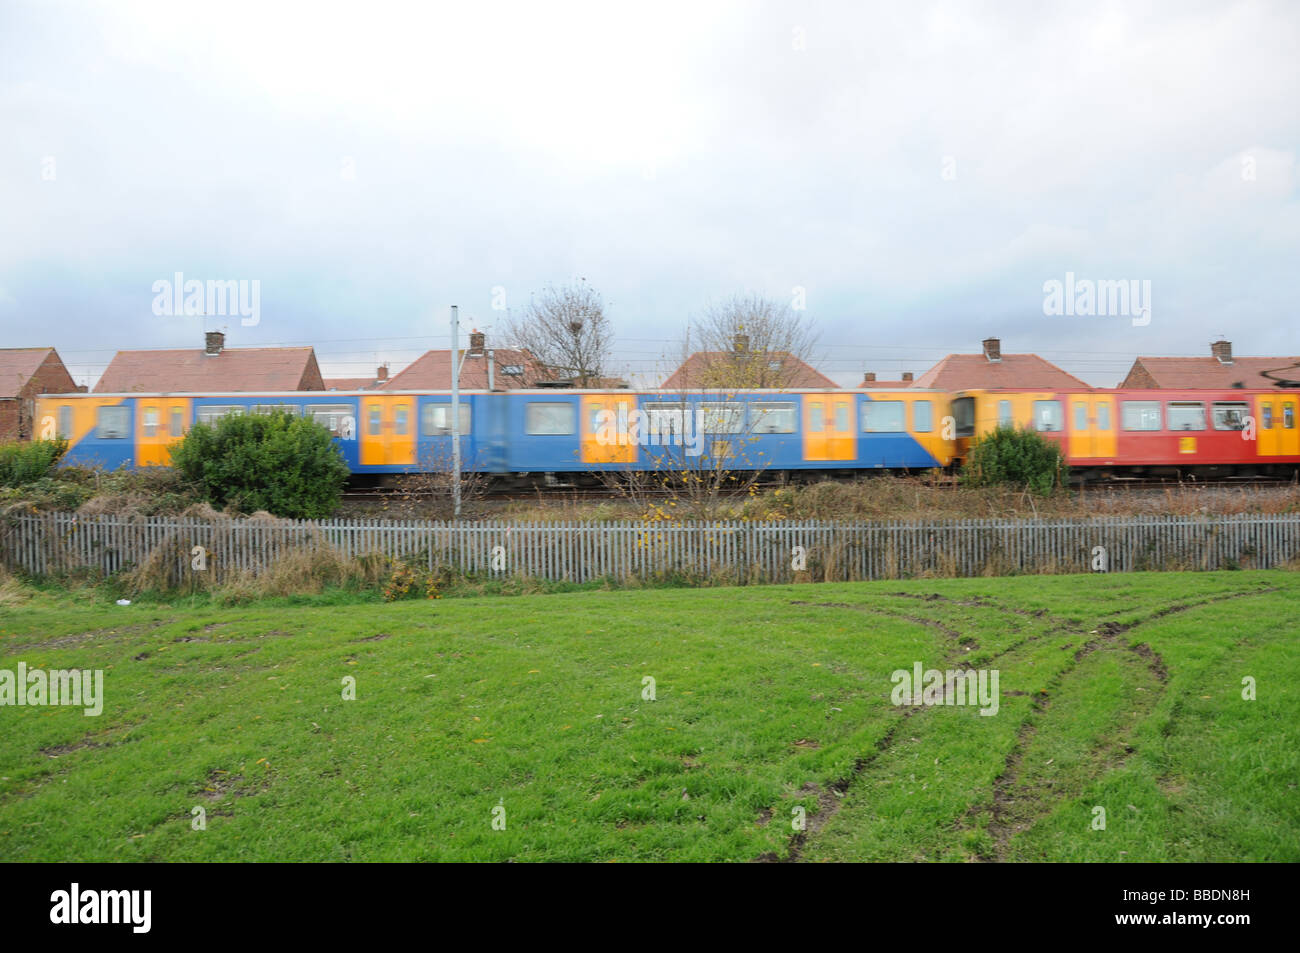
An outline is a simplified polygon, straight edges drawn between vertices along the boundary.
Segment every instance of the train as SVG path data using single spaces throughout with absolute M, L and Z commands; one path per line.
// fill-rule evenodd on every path
M 1281 390 L 1206 390 L 1096 389 L 1084 391 L 971 390 L 954 392 L 909 388 L 681 392 L 542 388 L 501 391 L 468 390 L 459 395 L 463 469 L 543 485 L 577 485 L 613 471 L 647 471 L 724 465 L 731 470 L 759 470 L 797 479 L 840 477 L 865 472 L 916 472 L 959 468 L 974 442 L 1000 425 L 1032 428 L 1060 446 L 1076 480 L 1145 477 L 1295 476 L 1300 465 L 1299 394 Z M 185 394 L 53 394 L 37 398 L 36 437 L 64 437 L 70 442 L 64 464 L 135 468 L 168 465 L 171 447 L 196 423 L 212 423 L 226 415 L 284 412 L 313 418 L 329 430 L 353 476 L 380 478 L 450 465 L 452 436 L 451 391 L 294 391 Z

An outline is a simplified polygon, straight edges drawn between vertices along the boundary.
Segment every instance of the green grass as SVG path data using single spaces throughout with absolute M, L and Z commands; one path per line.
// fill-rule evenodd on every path
M 97 719 L 68 708 L 0 707 L 0 860 L 754 860 L 1300 860 L 1300 623 L 1295 614 L 1300 576 L 1282 571 L 921 581 L 480 597 L 386 604 L 341 595 L 225 608 L 208 603 L 116 605 L 93 593 L 80 604 L 57 592 L 8 589 L 0 605 L 0 668 L 103 668 L 107 701 Z M 1000 671 L 1000 710 L 993 718 L 961 706 L 895 707 L 889 673 L 920 661 L 926 668 L 981 667 Z M 1242 676 L 1257 679 L 1257 701 L 1241 700 Z M 356 678 L 356 701 L 341 700 L 343 677 Z M 207 830 L 191 830 L 193 807 L 206 810 Z M 796 806 L 808 813 L 807 832 L 791 829 Z M 1097 806 L 1106 809 L 1106 830 L 1091 829 Z M 654 677 L 657 698 L 642 699 L 644 677 Z M 505 808 L 505 830 L 492 828 L 495 807 Z

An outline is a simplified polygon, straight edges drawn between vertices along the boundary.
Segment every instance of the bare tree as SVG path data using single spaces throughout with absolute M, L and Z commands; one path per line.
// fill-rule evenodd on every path
M 507 319 L 505 331 L 511 345 L 528 351 L 555 376 L 572 380 L 576 387 L 602 387 L 610 357 L 612 332 L 601 295 L 581 278 L 577 283 L 559 287 L 551 286 L 532 297 L 522 317 Z
M 716 389 L 764 388 L 783 389 L 808 385 L 806 367 L 817 337 L 804 313 L 756 294 L 738 295 L 709 307 L 691 322 L 690 335 L 698 349 L 693 359 L 683 364 L 686 387 Z

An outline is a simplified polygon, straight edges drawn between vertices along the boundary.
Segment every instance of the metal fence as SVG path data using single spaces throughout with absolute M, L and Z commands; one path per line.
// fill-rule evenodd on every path
M 1022 519 L 856 522 L 578 523 L 574 522 L 330 520 L 144 518 L 47 513 L 16 515 L 0 520 L 0 564 L 35 575 L 84 570 L 113 574 L 152 560 L 169 565 L 177 578 L 192 570 L 198 546 L 209 584 L 238 573 L 259 573 L 291 552 L 329 548 L 348 559 L 376 554 L 458 573 L 568 580 L 683 577 L 688 580 L 754 582 L 850 580 L 1033 573 L 1278 567 L 1300 557 L 1300 514 L 1273 515 L 1118 517 L 1070 520 Z

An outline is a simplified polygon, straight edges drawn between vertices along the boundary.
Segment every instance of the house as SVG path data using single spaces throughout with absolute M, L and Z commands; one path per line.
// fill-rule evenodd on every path
M 1138 357 L 1120 387 L 1141 389 L 1268 388 L 1300 385 L 1300 356 L 1262 357 L 1234 357 L 1231 342 L 1221 339 L 1210 344 L 1211 355 L 1207 357 Z
M 460 389 L 491 390 L 511 390 L 537 386 L 551 380 L 545 369 L 527 350 L 505 348 L 487 349 L 485 333 L 474 330 L 469 335 L 469 349 L 457 353 L 462 356 L 459 381 Z M 387 379 L 381 389 L 394 391 L 413 390 L 450 390 L 452 381 L 452 351 L 448 349 L 428 351 L 399 373 Z
M 325 387 L 312 347 L 302 347 L 225 349 L 225 334 L 207 331 L 203 349 L 146 350 L 118 351 L 94 388 L 94 393 L 182 393 L 268 391 L 320 391 Z
M 996 389 L 1059 391 L 1090 391 L 1091 386 L 1036 354 L 1005 354 L 1001 352 L 999 339 L 990 337 L 982 342 L 982 354 L 949 354 L 914 381 L 912 387 L 950 391 Z
M 82 389 L 76 385 L 54 347 L 0 349 L 0 441 L 29 440 L 34 434 L 35 397 L 40 394 L 73 393 Z
M 686 390 L 728 388 L 839 389 L 839 385 L 796 356 L 786 351 L 770 350 L 751 350 L 749 335 L 735 334 L 732 351 L 701 351 L 693 353 L 659 385 L 663 390 Z

